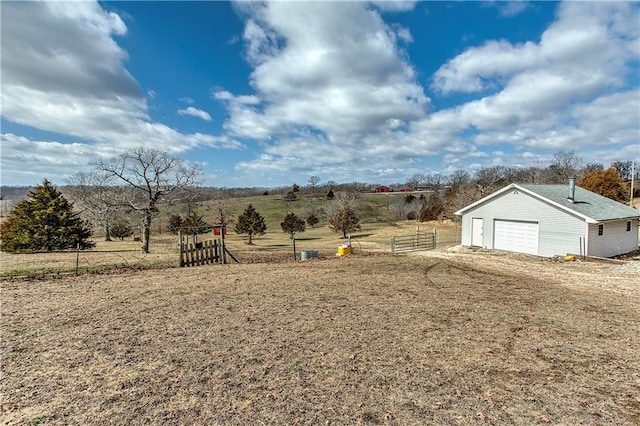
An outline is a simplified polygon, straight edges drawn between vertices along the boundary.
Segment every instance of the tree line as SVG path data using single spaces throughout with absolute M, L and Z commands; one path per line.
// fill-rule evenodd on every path
M 169 220 L 169 231 L 184 230 L 187 234 L 196 235 L 209 232 L 214 225 L 227 225 L 233 221 L 228 201 L 236 190 L 245 195 L 255 195 L 255 187 L 252 194 L 241 189 L 231 190 L 199 187 L 201 173 L 200 169 L 168 154 L 151 148 L 137 147 L 108 160 L 99 160 L 91 171 L 78 173 L 68 179 L 66 190 L 73 203 L 69 202 L 62 193 L 47 180 L 30 192 L 27 199 L 17 204 L 1 227 L 3 251 L 47 251 L 76 247 L 91 248 L 89 221 L 102 227 L 105 239 L 118 238 L 122 239 L 133 235 L 133 226 L 129 218 L 137 216 L 142 230 L 142 252 L 149 253 L 151 226 L 159 211 L 158 203 L 195 205 L 198 201 L 211 200 L 214 212 L 214 224 L 207 223 L 193 208 L 184 218 L 173 214 Z M 463 169 L 446 176 L 416 174 L 399 186 L 428 186 L 432 191 L 418 195 L 407 194 L 404 199 L 387 208 L 387 219 L 433 220 L 451 216 L 455 211 L 510 183 L 552 184 L 566 183 L 570 177 L 577 177 L 579 186 L 621 202 L 630 200 L 626 180 L 631 178 L 632 168 L 630 161 L 616 161 L 606 170 L 602 164 L 583 164 L 581 158 L 573 151 L 558 151 L 551 165 L 545 168 L 534 166 L 523 168 L 497 166 L 482 168 L 472 175 Z M 348 233 L 358 229 L 360 220 L 357 207 L 357 194 L 369 190 L 372 186 L 356 182 L 341 184 L 329 181 L 322 185 L 319 176 L 311 176 L 305 188 L 295 183 L 289 187 L 270 189 L 284 194 L 283 200 L 294 201 L 300 192 L 325 193 L 332 204 L 329 212 L 314 208 L 302 219 L 289 212 L 281 224 L 282 231 L 289 233 L 295 246 L 295 234 L 305 231 L 305 225 L 314 226 L 322 215 L 327 219 L 331 228 L 346 238 Z M 264 234 L 266 227 L 263 217 L 250 204 L 235 222 L 234 232 L 247 235 L 249 245 L 255 236 Z M 267 188 L 259 194 L 269 194 Z
M 122 239 L 133 233 L 130 223 L 122 219 L 122 215 L 138 215 L 142 226 L 142 252 L 149 253 L 151 227 L 154 217 L 159 212 L 158 203 L 187 203 L 199 197 L 197 189 L 201 172 L 197 166 L 188 164 L 164 152 L 150 148 L 137 147 L 108 160 L 98 160 L 91 172 L 81 172 L 68 179 L 71 197 L 76 201 L 78 209 L 74 212 L 74 205 L 50 181 L 46 180 L 29 192 L 27 198 L 18 203 L 0 226 L 0 250 L 7 252 L 28 252 L 62 250 L 75 247 L 85 249 L 94 246 L 89 239 L 92 234 L 88 222 L 80 217 L 80 212 L 88 219 L 102 226 L 106 240 L 111 240 L 111 234 Z M 250 204 L 238 218 L 235 227 L 237 233 L 248 235 L 250 245 L 254 236 L 263 234 L 266 230 L 264 219 Z M 208 232 L 212 227 L 194 210 L 185 219 L 173 217 L 170 226 L 181 228 L 193 235 Z M 304 221 L 289 213 L 282 223 L 282 230 L 294 238 L 295 233 L 304 232 Z M 229 212 L 223 197 L 213 204 L 220 225 L 227 225 L 229 221 Z M 336 225 L 336 229 L 347 232 L 352 226 Z M 312 225 L 317 222 L 317 218 L 309 216 L 306 221 Z

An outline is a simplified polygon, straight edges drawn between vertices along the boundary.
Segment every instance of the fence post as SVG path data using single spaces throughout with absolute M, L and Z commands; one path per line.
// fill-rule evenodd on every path
M 78 273 L 79 263 L 79 256 L 80 244 L 81 243 L 77 242 L 76 250 L 76 254 L 75 271 L 75 275 L 79 274 Z
M 226 225 L 223 224 L 221 227 L 220 232 L 221 239 L 220 240 L 221 247 L 220 248 L 222 260 L 223 265 L 224 264 L 228 263 L 226 261 L 225 239 L 224 241 L 225 235 Z
M 179 265 L 180 267 L 184 267 L 184 259 L 183 254 L 184 250 L 182 233 L 180 229 L 178 232 L 179 242 L 178 241 L 179 250 Z

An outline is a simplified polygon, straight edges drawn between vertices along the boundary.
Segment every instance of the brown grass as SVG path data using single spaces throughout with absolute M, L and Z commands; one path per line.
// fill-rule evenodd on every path
M 124 241 L 117 240 L 106 242 L 97 237 L 94 241 L 97 247 L 89 251 L 80 251 L 78 258 L 75 251 L 29 254 L 20 254 L 0 253 L 0 277 L 45 275 L 75 273 L 77 259 L 79 273 L 100 271 L 107 269 L 139 269 L 178 266 L 178 237 L 167 233 L 157 235 L 152 235 L 149 254 L 140 253 L 141 243 L 128 239 Z M 359 252 L 367 253 L 385 251 L 390 253 L 390 240 L 393 235 L 410 235 L 416 232 L 416 225 L 421 232 L 432 232 L 434 228 L 438 228 L 440 247 L 455 245 L 459 240 L 459 225 L 449 221 L 421 223 L 404 221 L 393 224 L 383 223 L 364 223 L 361 230 L 353 233 L 352 243 Z M 292 243 L 288 236 L 279 229 L 271 229 L 264 235 L 254 237 L 254 245 L 250 246 L 246 245 L 247 237 L 229 230 L 226 240 L 227 247 L 238 259 L 241 263 L 251 263 L 268 259 L 275 260 L 293 258 Z M 336 253 L 338 246 L 345 242 L 338 233 L 332 232 L 327 225 L 308 229 L 297 236 L 297 256 L 303 250 L 319 250 L 323 256 L 330 256 Z M 200 235 L 200 240 L 212 239 L 213 235 Z
M 92 275 L 53 280 L 2 281 L 1 355 L 2 421 L 7 424 L 320 424 L 539 424 L 638 424 L 640 420 L 640 291 L 632 282 L 608 291 L 606 282 L 639 279 L 615 274 L 615 265 L 583 263 L 564 264 L 520 256 L 432 253 L 425 257 L 393 257 L 386 255 L 363 255 L 315 260 L 301 263 L 231 265 L 135 272 L 119 275 Z M 590 275 L 593 286 L 582 278 Z

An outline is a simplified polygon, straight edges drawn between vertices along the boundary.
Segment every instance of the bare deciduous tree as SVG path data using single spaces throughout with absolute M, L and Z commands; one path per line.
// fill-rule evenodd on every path
M 115 186 L 113 176 L 97 169 L 86 172 L 79 172 L 65 180 L 70 187 L 67 190 L 82 215 L 87 217 L 92 222 L 103 227 L 105 241 L 111 241 L 110 232 L 110 225 L 114 221 L 119 205 L 121 205 L 122 188 Z
M 561 150 L 553 154 L 554 162 L 547 168 L 551 175 L 550 177 L 551 183 L 561 184 L 562 183 L 566 183 L 570 177 L 575 177 L 580 169 L 582 164 L 582 158 L 573 150 L 567 151 Z
M 321 179 L 320 177 L 313 175 L 308 179 L 309 186 L 312 191 L 315 191 L 316 188 Z
M 233 222 L 232 216 L 233 212 L 231 200 L 229 196 L 223 193 L 222 193 L 214 197 L 212 201 L 212 210 L 214 211 L 214 215 L 213 224 L 218 225 L 222 225 L 226 226 Z
M 502 166 L 495 166 L 487 168 L 483 168 L 478 171 L 475 176 L 475 185 L 479 193 L 481 198 L 487 195 L 498 188 L 500 186 L 504 184 L 505 172 L 505 168 Z
M 200 173 L 200 169 L 196 166 L 187 164 L 181 160 L 162 151 L 145 147 L 139 147 L 129 150 L 107 161 L 101 159 L 96 165 L 97 169 L 107 174 L 126 183 L 128 191 L 126 199 L 129 207 L 143 216 L 143 240 L 142 251 L 147 254 L 149 250 L 150 231 L 153 217 L 158 211 L 157 206 L 158 202 L 183 189 L 187 189 L 197 184 Z

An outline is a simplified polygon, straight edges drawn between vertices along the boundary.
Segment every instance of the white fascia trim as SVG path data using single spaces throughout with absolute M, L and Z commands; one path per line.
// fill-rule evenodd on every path
M 454 215 L 462 215 L 468 210 L 472 209 L 488 200 L 509 190 L 517 186 L 516 184 L 510 184 L 505 187 L 492 193 L 473 203 L 455 212 L 454 211 Z

